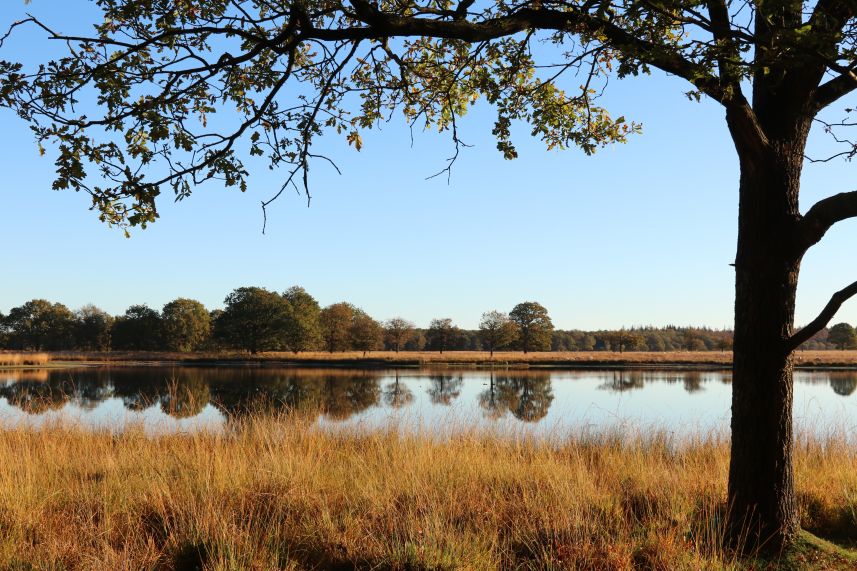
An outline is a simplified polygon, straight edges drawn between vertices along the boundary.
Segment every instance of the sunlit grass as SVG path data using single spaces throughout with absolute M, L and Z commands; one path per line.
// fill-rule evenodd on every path
M 381 364 L 419 366 L 438 364 L 464 366 L 470 365 L 525 366 L 542 364 L 558 366 L 575 365 L 608 366 L 612 364 L 700 364 L 726 367 L 731 365 L 732 351 L 676 351 L 658 352 L 636 351 L 617 352 L 603 351 L 545 352 L 496 351 L 492 359 L 487 351 L 402 351 L 398 353 L 390 351 L 372 351 L 365 354 L 358 351 L 334 352 L 265 352 L 252 355 L 242 351 L 220 351 L 184 353 L 165 352 L 114 351 L 97 353 L 89 352 L 58 352 L 51 355 L 54 361 L 77 362 L 81 361 L 112 362 L 226 361 L 259 361 L 278 362 L 352 364 L 368 361 L 375 365 Z M 796 351 L 795 363 L 800 366 L 857 366 L 857 351 L 828 351 Z
M 0 569 L 108 569 L 294 569 L 367 568 L 394 569 L 740 569 L 747 565 L 720 547 L 729 441 L 718 433 L 677 441 L 665 433 L 630 438 L 622 435 L 535 439 L 514 433 L 450 429 L 445 439 L 433 433 L 401 432 L 395 425 L 384 431 L 321 430 L 304 416 L 257 417 L 234 423 L 228 431 L 151 437 L 140 428 L 114 433 L 61 425 L 0 431 Z M 827 441 L 799 440 L 796 469 L 804 526 L 830 538 L 856 538 L 857 464 L 853 447 L 833 437 Z
M 51 358 L 49 354 L 45 353 L 19 353 L 0 351 L 0 366 L 20 366 L 43 365 L 50 362 Z

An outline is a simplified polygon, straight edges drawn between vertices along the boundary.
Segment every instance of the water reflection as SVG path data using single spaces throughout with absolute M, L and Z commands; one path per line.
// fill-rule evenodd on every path
M 839 374 L 830 378 L 829 383 L 835 393 L 842 396 L 849 396 L 854 392 L 857 387 L 857 373 L 846 373 L 842 374 Z
M 166 430 L 196 422 L 209 426 L 226 426 L 251 414 L 275 414 L 294 410 L 344 427 L 353 422 L 382 427 L 391 414 L 413 416 L 442 427 L 451 413 L 473 425 L 489 424 L 504 418 L 521 426 L 605 426 L 618 419 L 661 424 L 681 430 L 685 426 L 728 427 L 731 377 L 727 372 L 625 370 L 586 372 L 500 371 L 434 372 L 412 371 L 308 370 L 281 368 L 224 367 L 220 368 L 94 368 L 75 370 L 33 370 L 0 372 L 0 422 L 10 423 L 72 414 L 90 425 L 121 424 L 129 418 L 173 423 Z M 846 421 L 857 425 L 857 372 L 796 372 L 795 407 L 797 418 L 845 416 Z
M 384 389 L 383 394 L 383 398 L 386 405 L 395 409 L 399 409 L 408 405 L 414 401 L 414 394 L 400 379 L 400 373 L 396 370 L 394 381 L 389 383 Z
M 429 377 L 430 385 L 428 392 L 432 403 L 442 405 L 449 406 L 460 395 L 463 382 L 463 376 L 439 375 L 433 375 Z

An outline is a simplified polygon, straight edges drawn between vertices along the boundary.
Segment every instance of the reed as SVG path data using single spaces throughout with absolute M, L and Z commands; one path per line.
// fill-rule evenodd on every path
M 50 362 L 51 358 L 49 354 L 45 353 L 20 353 L 0 351 L 0 366 L 12 367 L 13 366 L 34 366 L 43 365 Z
M 396 425 L 382 431 L 324 429 L 301 415 L 274 417 L 258 415 L 232 424 L 227 430 L 152 437 L 140 428 L 114 433 L 58 424 L 37 429 L 11 429 L 0 432 L 0 569 L 471 569 L 708 570 L 758 568 L 721 547 L 729 439 L 715 434 L 677 441 L 664 432 L 648 436 L 606 435 L 532 439 L 510 430 L 484 431 L 449 429 L 447 433 L 401 431 Z M 857 538 L 857 462 L 854 449 L 842 438 L 801 439 L 796 452 L 796 472 L 804 526 L 830 538 Z M 827 569 L 849 569 L 856 565 L 845 553 Z

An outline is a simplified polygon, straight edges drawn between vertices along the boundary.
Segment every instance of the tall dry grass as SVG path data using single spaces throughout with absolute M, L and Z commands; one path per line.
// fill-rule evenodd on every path
M 511 569 L 672 570 L 739 569 L 744 564 L 719 547 L 729 443 L 717 435 L 676 443 L 664 434 L 629 440 L 618 436 L 547 441 L 491 433 L 455 432 L 444 438 L 396 430 L 369 432 L 323 430 L 301 417 L 251 418 L 223 432 L 151 437 L 138 430 L 115 434 L 54 425 L 40 430 L 13 429 L 0 432 L 0 569 L 468 569 L 472 570 Z M 853 449 L 836 439 L 823 442 L 803 440 L 797 449 L 796 468 L 804 525 L 832 536 L 854 534 L 857 505 L 857 466 Z
M 623 365 L 627 366 L 698 365 L 728 368 L 732 361 L 731 351 L 614 352 L 604 351 L 546 352 L 497 351 L 492 358 L 487 351 L 402 351 L 398 353 L 390 351 L 371 351 L 365 355 L 358 351 L 336 352 L 265 352 L 252 355 L 246 352 L 234 351 L 218 351 L 183 353 L 172 352 L 116 351 L 112 352 L 56 352 L 51 355 L 54 361 L 65 362 L 155 363 L 161 362 L 260 362 L 320 366 L 344 366 L 366 364 L 377 366 L 494 366 L 514 368 L 537 366 L 559 367 Z M 796 351 L 796 364 L 800 367 L 857 367 L 857 350 L 841 351 L 813 351 Z
M 51 358 L 49 354 L 45 353 L 20 353 L 0 351 L 0 366 L 30 366 L 43 365 L 50 362 Z

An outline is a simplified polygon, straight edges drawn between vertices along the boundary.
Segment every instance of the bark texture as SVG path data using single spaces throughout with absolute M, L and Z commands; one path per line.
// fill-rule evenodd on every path
M 763 147 L 749 147 L 741 142 L 750 138 L 735 122 L 730 123 L 741 163 L 738 248 L 736 258 L 735 326 L 732 398 L 732 443 L 728 490 L 730 537 L 745 549 L 777 550 L 786 547 L 796 538 L 799 528 L 792 459 L 793 443 L 793 355 L 788 342 L 793 332 L 796 290 L 803 251 L 798 232 L 801 221 L 798 202 L 801 169 L 809 123 L 799 109 L 784 108 L 782 101 L 795 99 L 757 91 L 754 95 L 754 108 L 762 130 L 768 138 Z

